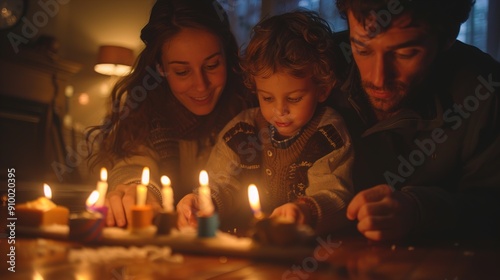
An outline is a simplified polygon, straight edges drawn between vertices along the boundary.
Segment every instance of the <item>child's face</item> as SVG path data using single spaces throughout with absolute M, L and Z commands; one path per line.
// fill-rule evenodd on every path
M 288 137 L 295 135 L 305 125 L 309 122 L 314 114 L 317 104 L 326 100 L 329 91 L 321 90 L 316 86 L 310 77 L 302 78 L 297 78 L 285 73 L 280 72 L 274 74 L 267 78 L 259 77 L 254 78 L 260 106 L 263 115 L 266 120 L 275 127 L 281 136 Z
M 217 36 L 205 30 L 190 28 L 185 28 L 176 35 L 163 46 L 162 51 L 162 64 L 164 73 L 174 96 L 189 110 L 194 114 L 199 115 L 206 115 L 212 112 L 220 97 L 226 82 L 227 75 L 226 64 L 223 47 Z

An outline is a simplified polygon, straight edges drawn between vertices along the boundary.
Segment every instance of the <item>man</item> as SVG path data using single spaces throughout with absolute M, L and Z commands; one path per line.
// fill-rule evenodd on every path
M 500 113 L 500 64 L 476 48 L 455 40 L 461 25 L 468 17 L 473 0 L 337 0 L 338 9 L 347 18 L 349 26 L 349 39 L 339 37 L 339 46 L 348 62 L 354 59 L 345 82 L 339 92 L 334 93 L 331 105 L 343 114 L 352 137 L 356 156 L 354 170 L 354 186 L 358 192 L 348 206 L 347 215 L 349 219 L 358 221 L 357 228 L 366 237 L 373 240 L 399 239 L 415 236 L 457 233 L 461 236 L 498 236 L 500 225 Z

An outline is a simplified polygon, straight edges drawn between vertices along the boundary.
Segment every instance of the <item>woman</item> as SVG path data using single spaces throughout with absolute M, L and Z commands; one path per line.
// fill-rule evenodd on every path
M 99 148 L 91 157 L 92 167 L 106 166 L 110 168 L 109 181 L 110 186 L 106 200 L 109 210 L 107 221 L 108 226 L 126 226 L 128 210 L 135 202 L 135 186 L 140 182 L 143 167 L 150 167 L 151 173 L 147 202 L 158 210 L 161 200 L 159 179 L 161 175 L 169 175 L 177 201 L 197 186 L 199 170 L 203 169 L 217 134 L 227 122 L 250 103 L 239 74 L 238 47 L 230 28 L 227 15 L 215 0 L 160 0 L 153 6 L 149 21 L 141 32 L 141 38 L 146 46 L 139 56 L 131 74 L 117 83 L 111 95 L 112 108 L 104 123 L 91 129 L 86 138 Z

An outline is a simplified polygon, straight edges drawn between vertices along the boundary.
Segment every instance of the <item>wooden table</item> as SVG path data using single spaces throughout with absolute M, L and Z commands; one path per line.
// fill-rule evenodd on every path
M 145 258 L 114 260 L 103 262 L 92 262 L 72 261 L 70 255 L 77 250 L 81 250 L 83 245 L 64 241 L 39 238 L 19 237 L 15 239 L 15 272 L 8 271 L 7 255 L 10 249 L 7 239 L 1 239 L 0 244 L 1 279 L 79 279 L 111 279 L 115 280 L 136 279 L 444 279 L 500 279 L 500 270 L 498 266 L 500 259 L 499 243 L 491 243 L 486 240 L 475 242 L 461 242 L 456 240 L 444 241 L 423 241 L 418 244 L 374 243 L 354 233 L 348 235 L 323 237 L 315 247 L 311 248 L 311 254 L 300 259 L 288 260 L 257 259 L 213 254 L 203 255 L 179 252 L 174 259 L 151 261 Z
M 169 279 L 333 279 L 438 279 L 442 280 L 483 279 L 500 279 L 500 250 L 499 239 L 467 241 L 453 239 L 449 240 L 422 240 L 417 243 L 380 243 L 369 241 L 355 231 L 322 237 L 308 250 L 309 254 L 298 257 L 293 255 L 293 248 L 284 248 L 290 252 L 287 259 L 257 255 L 253 257 L 210 251 L 201 254 L 179 247 L 180 258 L 150 261 L 146 258 L 138 258 L 93 262 L 77 262 L 72 259 L 73 254 L 87 245 L 37 236 L 16 234 L 15 239 L 15 272 L 9 272 L 8 255 L 12 246 L 6 238 L 11 234 L 0 231 L 0 279 L 39 280 L 77 279 L 81 280 L 104 279 L 108 280 Z M 88 194 L 96 186 L 70 186 L 54 184 L 56 203 L 69 206 L 72 211 L 80 211 Z M 16 197 L 18 202 L 40 196 L 40 184 L 19 184 Z M 2 215 L 1 224 L 3 228 L 6 217 Z M 90 247 L 95 250 L 103 247 Z

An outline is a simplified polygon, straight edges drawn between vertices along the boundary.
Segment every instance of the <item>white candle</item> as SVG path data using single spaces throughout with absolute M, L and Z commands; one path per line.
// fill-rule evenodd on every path
M 248 185 L 248 194 L 250 206 L 254 214 L 254 218 L 260 219 L 264 216 L 263 215 L 261 211 L 260 200 L 258 191 L 257 187 L 253 184 Z
M 136 194 L 136 205 L 138 206 L 142 206 L 146 204 L 147 192 L 147 186 L 149 183 L 149 168 L 145 166 L 143 170 L 141 184 L 137 185 Z
M 52 192 L 50 186 L 46 184 L 44 184 L 44 194 L 47 199 L 51 200 L 52 198 Z
M 161 179 L 162 187 L 162 191 L 163 209 L 167 212 L 172 212 L 174 211 L 173 200 L 173 191 L 171 187 L 171 182 L 168 176 L 162 176 Z
M 106 168 L 102 167 L 100 173 L 100 181 L 98 181 L 96 190 L 99 192 L 99 196 L 97 202 L 96 200 L 95 206 L 100 207 L 102 207 L 104 205 L 108 187 L 107 178 L 107 172 Z
M 211 192 L 209 186 L 208 179 L 208 175 L 206 171 L 202 170 L 200 173 L 199 180 L 200 184 L 199 191 L 198 196 L 199 194 L 199 214 L 202 216 L 209 216 L 213 214 L 214 208 L 211 198 Z

